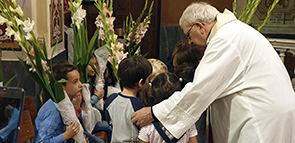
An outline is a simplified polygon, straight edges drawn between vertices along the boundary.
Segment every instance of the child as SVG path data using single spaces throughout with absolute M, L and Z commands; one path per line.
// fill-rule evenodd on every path
M 152 75 L 151 73 L 150 77 L 151 75 L 150 80 L 154 79 L 152 78 L 154 77 L 160 73 L 167 72 L 168 72 L 168 67 L 160 60 L 152 58 L 151 58 L 147 60 L 151 63 L 153 70 Z
M 194 74 L 194 72 L 200 61 L 202 56 L 202 52 L 200 52 L 199 48 L 195 45 L 193 45 L 189 44 L 187 40 L 181 40 L 176 44 L 172 54 L 172 60 L 174 68 L 175 71 L 179 69 L 182 71 L 185 71 L 181 69 L 186 67 L 191 69 L 189 69 L 194 71 L 189 74 L 191 75 L 186 75 L 186 77 L 192 77 L 190 78 L 192 79 L 186 78 L 189 79 L 189 82 L 192 82 Z M 204 111 L 199 119 L 196 123 L 196 127 L 198 131 L 198 137 L 197 135 L 198 142 L 200 142 L 205 139 L 206 121 L 207 111 Z M 183 86 L 188 82 L 182 82 Z M 179 66 L 183 64 L 185 64 L 186 65 L 181 67 Z
M 180 65 L 183 63 L 191 63 L 197 65 L 198 65 L 199 62 L 202 56 L 201 52 L 200 51 L 195 45 L 189 44 L 187 40 L 180 40 L 175 46 L 173 50 L 171 59 L 174 67 L 175 69 Z
M 118 82 L 114 74 L 111 63 L 108 60 L 107 65 L 104 75 L 105 79 L 105 84 L 104 88 L 105 92 L 104 99 L 105 101 L 111 94 L 121 92 L 121 90 L 119 86 Z
M 172 73 L 167 72 L 165 73 L 161 73 L 154 77 L 155 78 L 151 81 L 150 82 L 150 77 L 147 81 L 147 83 L 141 93 L 141 98 L 144 106 L 152 106 L 168 98 L 176 91 L 180 91 L 181 89 L 181 79 L 176 76 L 176 75 Z M 151 124 L 141 128 L 139 135 L 139 137 L 142 143 L 160 143 L 165 142 L 161 135 L 158 132 L 153 124 Z M 181 138 L 178 142 L 179 143 L 197 143 L 197 137 L 196 139 L 197 131 L 194 124 Z M 166 136 L 171 140 L 174 138 L 168 131 L 168 130 L 163 127 L 159 128 L 164 131 Z
M 136 98 L 137 94 L 142 88 L 145 82 L 146 78 L 150 75 L 152 71 L 152 67 L 148 60 L 143 57 L 139 56 L 131 56 L 121 61 L 119 65 L 118 71 L 118 75 L 120 79 L 121 86 L 123 87 L 123 91 L 119 93 L 115 93 L 111 95 L 107 100 L 105 104 L 106 108 L 106 114 L 107 120 L 113 127 L 112 137 L 111 142 L 128 142 L 137 141 L 138 131 L 138 127 L 131 122 L 131 115 L 136 111 L 142 108 L 143 106 L 140 100 Z
M 98 101 L 102 99 L 104 95 L 104 91 L 103 89 L 99 91 L 97 90 L 94 84 L 95 78 L 96 78 L 96 74 L 93 68 L 89 65 L 88 66 L 88 76 L 90 77 L 90 81 L 89 79 L 91 89 L 91 93 L 93 93 L 90 101 L 92 106 L 94 106 Z M 104 114 L 103 115 L 102 113 L 104 113 L 104 104 L 102 101 L 102 111 L 100 108 L 99 111 L 100 111 L 102 115 L 103 116 L 101 121 L 96 124 L 92 132 L 93 134 L 101 131 L 105 131 L 107 134 L 107 138 L 109 143 L 111 139 L 112 130 L 111 126 L 105 121 Z M 97 69 L 97 65 L 98 67 L 99 65 L 95 56 L 92 56 L 92 58 L 90 60 L 96 69 Z M 98 71 L 96 72 L 100 72 L 102 71 Z
M 96 90 L 94 83 L 95 77 L 96 74 L 94 69 L 89 65 L 88 66 L 88 75 L 90 80 L 89 80 L 91 88 L 91 93 L 93 93 L 91 97 L 91 105 L 94 106 L 99 100 L 103 98 L 104 94 L 104 90 L 99 90 L 101 91 Z M 90 58 L 90 62 L 92 62 L 94 67 L 97 68 L 98 64 L 95 56 L 93 55 L 91 59 Z
M 182 78 L 181 87 L 181 88 L 185 88 L 184 87 L 188 82 L 192 82 L 193 80 L 195 71 L 197 67 L 197 65 L 190 63 L 184 63 L 180 65 L 179 65 L 177 69 L 173 72 L 180 78 Z
M 161 60 L 152 58 L 149 58 L 148 60 L 151 64 L 153 69 L 153 73 L 157 73 L 168 72 L 168 68 Z
M 36 127 L 36 142 L 52 142 L 61 143 L 65 142 L 74 136 L 79 132 L 80 128 L 80 123 L 75 121 L 69 126 L 66 126 L 63 122 L 60 114 L 53 101 L 50 98 L 40 109 L 37 117 L 35 121 Z M 80 75 L 76 66 L 72 64 L 67 61 L 60 61 L 52 65 L 54 66 L 52 67 L 53 73 L 56 80 L 65 79 L 68 81 L 63 84 L 63 88 L 67 93 L 75 108 L 77 114 L 79 114 L 79 110 L 81 105 L 82 99 L 82 85 L 80 81 Z M 84 133 L 91 143 L 94 142 L 102 143 L 104 142 L 100 139 L 84 131 Z

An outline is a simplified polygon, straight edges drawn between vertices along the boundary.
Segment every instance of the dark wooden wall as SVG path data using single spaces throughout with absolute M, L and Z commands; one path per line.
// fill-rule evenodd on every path
M 152 15 L 150 24 L 147 32 L 141 43 L 141 51 L 143 55 L 147 53 L 148 53 L 147 58 L 154 57 L 154 58 L 158 57 L 158 43 L 159 21 L 159 0 L 155 0 L 154 3 Z M 145 2 L 145 0 L 114 0 L 113 3 L 113 12 L 114 10 L 113 16 L 117 18 L 114 22 L 114 28 L 116 32 L 119 28 L 123 28 L 123 21 L 125 21 L 127 16 L 131 13 L 133 18 L 135 21 L 143 9 Z M 87 13 L 86 17 L 87 19 L 88 34 L 88 38 L 92 38 L 91 37 L 94 33 L 96 29 L 96 27 L 94 23 L 96 18 L 98 14 L 98 11 L 93 2 L 85 2 L 87 1 L 83 2 L 83 8 L 86 9 Z M 148 14 L 148 9 L 147 9 L 145 14 L 143 18 Z M 151 2 L 151 0 L 149 0 L 148 7 L 150 6 Z
M 188 5 L 189 5 L 194 2 L 196 2 L 196 0 L 162 0 L 161 5 L 161 26 L 179 26 L 179 18 L 181 17 L 182 13 Z M 232 6 L 233 0 L 202 0 L 212 5 L 218 9 L 219 11 L 224 12 L 222 11 L 226 8 L 230 10 L 232 10 Z
M 143 55 L 148 53 L 147 58 L 159 58 L 160 32 L 160 26 L 179 26 L 178 21 L 182 13 L 187 6 L 196 0 L 187 0 L 183 1 L 177 0 L 154 0 L 154 5 L 149 29 L 142 41 L 141 46 L 141 51 Z M 116 31 L 121 28 L 123 28 L 123 22 L 130 13 L 134 17 L 132 18 L 136 20 L 143 8 L 146 0 L 113 0 L 113 9 L 114 13 L 112 14 L 117 18 L 114 22 L 115 30 Z M 87 17 L 88 37 L 91 38 L 95 31 L 96 27 L 94 23 L 96 18 L 98 14 L 98 11 L 94 5 L 94 2 L 85 1 L 81 4 L 83 4 L 83 8 L 87 10 Z M 207 2 L 211 4 L 216 7 L 219 11 L 223 11 L 225 7 L 232 10 L 232 4 L 233 0 L 225 0 L 221 1 L 217 0 L 208 0 Z M 152 0 L 149 0 L 149 6 Z M 148 11 L 145 12 L 146 16 Z
M 148 30 L 145 36 L 142 41 L 141 46 L 141 51 L 143 55 L 148 54 L 147 57 L 148 58 L 152 57 L 157 59 L 158 55 L 158 43 L 159 21 L 159 15 L 160 17 L 159 10 L 159 0 L 154 0 L 153 11 L 152 10 L 151 22 L 149 26 Z M 114 15 L 116 18 L 114 25 L 116 29 L 121 28 L 123 28 L 123 21 L 125 21 L 127 16 L 130 14 L 132 15 L 134 21 L 138 18 L 144 6 L 145 2 L 145 0 L 114 0 L 114 4 L 113 7 L 114 11 Z M 143 19 L 148 13 L 148 9 L 146 9 Z M 151 4 L 151 0 L 149 0 L 148 7 L 149 9 L 150 4 Z

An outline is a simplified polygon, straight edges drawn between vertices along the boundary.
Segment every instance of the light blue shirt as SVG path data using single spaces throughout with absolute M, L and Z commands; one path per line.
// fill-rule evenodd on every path
M 36 142 L 41 143 L 64 143 L 66 142 L 62 134 L 63 133 L 66 131 L 66 127 L 62 120 L 60 113 L 56 107 L 54 103 L 50 98 L 40 109 L 38 113 L 38 115 L 35 121 L 36 129 L 36 135 L 35 133 Z

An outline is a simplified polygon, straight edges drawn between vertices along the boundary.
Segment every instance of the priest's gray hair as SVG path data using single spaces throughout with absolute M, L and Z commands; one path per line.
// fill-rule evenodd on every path
M 187 26 L 191 26 L 195 24 L 197 22 L 203 22 L 210 23 L 215 20 L 218 13 L 220 13 L 216 8 L 212 6 L 207 3 L 203 2 L 195 2 L 191 4 L 184 10 L 184 11 L 179 21 L 180 26 L 182 26 L 182 22 L 186 21 Z

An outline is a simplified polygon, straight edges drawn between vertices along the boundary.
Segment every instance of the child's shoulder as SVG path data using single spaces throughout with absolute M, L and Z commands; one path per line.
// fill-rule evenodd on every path
M 143 108 L 143 105 L 141 101 L 141 100 L 136 97 L 132 97 L 134 98 L 130 98 L 132 106 L 133 106 L 134 111 L 141 110 L 139 109 Z
M 60 113 L 57 108 L 54 102 L 50 99 L 39 109 L 37 118 L 43 120 L 46 118 L 51 117 L 59 117 L 60 115 Z
M 105 103 L 105 107 L 108 107 L 114 100 L 115 99 L 118 97 L 119 93 L 114 93 L 110 95 L 107 99 Z
M 43 106 L 40 108 L 39 112 L 42 112 L 42 110 L 46 110 L 44 111 L 51 110 L 57 110 L 56 106 L 52 100 L 50 98 L 49 100 L 45 102 Z

